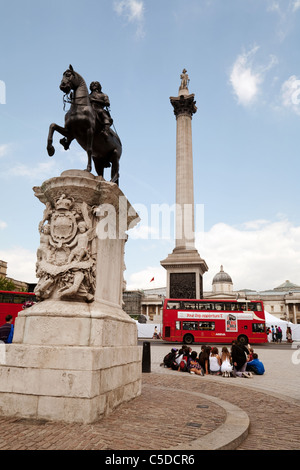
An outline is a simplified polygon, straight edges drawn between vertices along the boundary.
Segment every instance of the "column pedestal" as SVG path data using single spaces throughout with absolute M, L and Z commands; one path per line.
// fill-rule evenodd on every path
M 167 298 L 173 298 L 198 299 L 203 297 L 203 275 L 208 269 L 206 262 L 201 258 L 197 250 L 179 250 L 175 248 L 173 251 L 165 260 L 161 261 L 161 265 L 166 269 L 167 273 L 167 293 L 166 291 Z

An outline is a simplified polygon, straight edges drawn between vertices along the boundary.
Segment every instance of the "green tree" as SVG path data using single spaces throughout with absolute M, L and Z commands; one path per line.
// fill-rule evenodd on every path
M 16 290 L 15 284 L 10 280 L 2 276 L 0 276 L 0 290 L 12 291 Z

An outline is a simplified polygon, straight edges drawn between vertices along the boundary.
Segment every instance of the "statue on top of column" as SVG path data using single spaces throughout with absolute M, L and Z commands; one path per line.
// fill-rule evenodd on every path
M 189 82 L 190 82 L 188 74 L 186 69 L 183 69 L 182 73 L 180 77 L 181 78 L 181 82 L 180 89 L 188 89 Z

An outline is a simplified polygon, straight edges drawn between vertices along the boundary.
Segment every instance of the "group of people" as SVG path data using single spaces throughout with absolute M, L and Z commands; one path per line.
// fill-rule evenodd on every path
M 283 333 L 281 327 L 276 325 L 271 325 L 271 329 L 270 327 L 267 333 L 272 335 L 272 342 L 282 342 L 282 337 Z
M 212 346 L 201 345 L 201 351 L 199 354 L 190 347 L 183 345 L 180 349 L 174 348 L 165 356 L 161 365 L 170 369 L 204 376 L 209 374 L 216 375 L 221 375 L 224 377 L 240 377 L 251 378 L 253 374 L 263 375 L 265 371 L 263 363 L 259 360 L 257 355 L 251 346 L 242 344 L 237 341 L 233 341 L 230 350 L 224 345 L 220 353 L 216 346 Z

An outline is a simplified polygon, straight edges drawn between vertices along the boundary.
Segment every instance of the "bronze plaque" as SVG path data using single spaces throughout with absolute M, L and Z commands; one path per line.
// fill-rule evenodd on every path
M 170 273 L 170 298 L 175 298 L 196 299 L 196 273 Z

